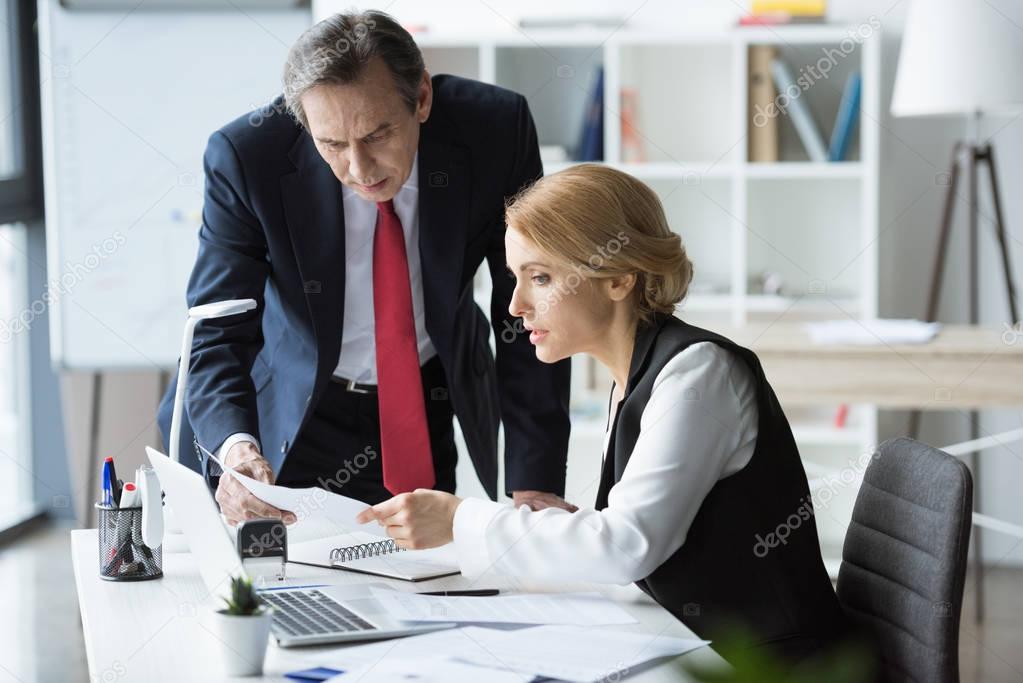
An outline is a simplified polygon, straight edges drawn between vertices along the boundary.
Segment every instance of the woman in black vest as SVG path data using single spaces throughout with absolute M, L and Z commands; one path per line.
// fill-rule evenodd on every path
M 454 542 L 463 574 L 472 577 L 489 570 L 536 579 L 596 581 L 623 584 L 634 582 L 700 636 L 714 641 L 743 629 L 753 638 L 749 644 L 794 662 L 828 649 L 846 635 L 846 622 L 822 562 L 808 484 L 788 422 L 755 354 L 712 332 L 689 325 L 672 315 L 692 279 L 692 266 L 679 236 L 669 228 L 656 193 L 633 177 L 602 165 L 580 165 L 539 180 L 507 206 L 506 260 L 516 286 L 509 312 L 521 318 L 540 359 L 552 363 L 576 353 L 588 353 L 606 366 L 614 380 L 605 443 L 594 508 L 571 512 L 561 509 L 534 510 L 425 490 L 399 495 L 364 512 L 363 521 L 378 519 L 404 548 L 424 548 Z

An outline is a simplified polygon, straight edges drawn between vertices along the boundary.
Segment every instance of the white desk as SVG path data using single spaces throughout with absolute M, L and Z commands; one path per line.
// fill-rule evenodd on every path
M 91 680 L 124 683 L 131 681 L 199 681 L 220 680 L 217 644 L 203 621 L 214 603 L 210 601 L 192 556 L 189 552 L 164 552 L 164 578 L 141 582 L 108 582 L 99 578 L 96 529 L 71 531 L 73 561 Z M 496 587 L 506 591 L 598 590 L 618 602 L 641 623 L 614 627 L 658 635 L 691 638 L 693 632 L 633 586 L 625 587 L 571 584 L 560 586 L 529 585 L 506 577 L 484 577 L 474 582 L 475 587 Z M 288 564 L 288 585 L 369 583 L 384 584 L 411 591 L 465 588 L 469 582 L 464 577 L 456 576 L 413 584 L 352 573 Z M 285 682 L 284 672 L 320 665 L 344 668 L 344 646 L 326 646 L 282 649 L 272 641 L 267 655 L 264 680 Z M 644 669 L 623 680 L 645 683 L 691 680 L 683 668 L 683 662 L 703 667 L 728 666 L 711 648 L 702 648 L 684 656 Z

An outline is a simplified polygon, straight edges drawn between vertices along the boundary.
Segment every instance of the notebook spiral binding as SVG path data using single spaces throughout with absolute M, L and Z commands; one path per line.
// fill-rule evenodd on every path
M 335 548 L 330 551 L 330 561 L 340 563 L 403 551 L 405 549 L 397 546 L 393 539 L 361 544 L 352 546 Z

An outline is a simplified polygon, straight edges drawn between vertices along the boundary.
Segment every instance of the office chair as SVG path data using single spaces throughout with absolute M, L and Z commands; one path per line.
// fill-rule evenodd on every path
M 837 583 L 838 598 L 850 620 L 876 642 L 881 672 L 888 681 L 925 681 L 929 683 L 959 683 L 958 642 L 960 619 L 972 518 L 972 479 L 969 469 L 960 461 L 939 450 L 908 438 L 896 438 L 881 443 L 866 471 L 844 542 L 842 562 Z

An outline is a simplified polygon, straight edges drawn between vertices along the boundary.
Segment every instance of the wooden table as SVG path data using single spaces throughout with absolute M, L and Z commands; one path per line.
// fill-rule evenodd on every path
M 164 552 L 164 578 L 156 580 L 131 583 L 106 582 L 98 577 L 96 529 L 71 531 L 73 562 L 91 681 L 144 681 L 148 683 L 226 680 L 218 673 L 218 645 L 205 623 L 212 606 L 192 555 L 187 552 Z M 599 591 L 612 598 L 639 621 L 636 625 L 612 627 L 661 636 L 695 637 L 689 629 L 635 587 L 585 585 L 533 585 L 505 577 L 484 577 L 476 586 L 499 587 L 505 592 L 580 590 Z M 357 574 L 288 564 L 288 585 L 372 583 L 412 591 L 465 588 L 469 581 L 460 575 L 414 584 Z M 282 673 L 317 666 L 343 668 L 346 645 L 280 649 L 272 640 L 267 655 L 264 678 L 237 679 L 287 682 Z M 702 667 L 728 667 L 714 651 L 706 647 L 637 672 L 624 680 L 646 683 L 689 681 L 684 664 Z M 180 546 L 180 539 L 166 542 L 168 547 Z
M 775 323 L 755 323 L 740 327 L 712 329 L 757 353 L 768 377 L 783 406 L 816 406 L 840 403 L 868 403 L 884 408 L 912 408 L 935 410 L 1023 406 L 1023 333 L 1018 338 L 997 327 L 981 328 L 962 325 L 946 325 L 930 343 L 868 346 L 812 344 L 802 323 L 779 322 Z

